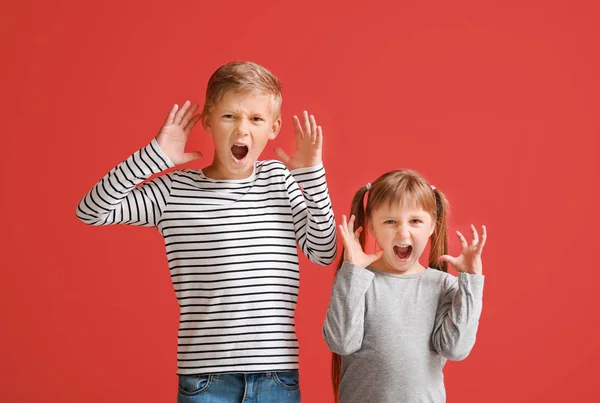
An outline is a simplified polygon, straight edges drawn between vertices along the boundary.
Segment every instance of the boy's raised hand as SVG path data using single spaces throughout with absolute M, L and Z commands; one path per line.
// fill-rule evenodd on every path
M 365 268 L 377 260 L 381 258 L 383 254 L 382 250 L 378 251 L 374 254 L 368 255 L 364 253 L 359 241 L 359 236 L 363 229 L 361 226 L 353 232 L 355 218 L 353 214 L 348 222 L 346 222 L 346 216 L 342 215 L 342 224 L 338 225 L 339 232 L 342 237 L 344 245 L 344 260 L 357 266 Z
M 322 150 L 323 136 L 321 126 L 318 126 L 313 115 L 309 115 L 305 110 L 303 114 L 302 125 L 297 116 L 293 116 L 294 124 L 294 128 L 296 140 L 296 147 L 295 154 L 290 158 L 282 149 L 278 148 L 274 149 L 277 158 L 285 164 L 290 171 L 299 168 L 303 168 L 315 166 L 321 164 L 322 160 Z
M 486 242 L 487 236 L 486 227 L 482 225 L 482 232 L 481 239 L 479 239 L 479 235 L 474 225 L 471 225 L 473 239 L 471 245 L 468 244 L 464 236 L 458 231 L 456 232 L 462 247 L 461 253 L 457 258 L 449 255 L 444 255 L 439 258 L 440 260 L 448 262 L 454 267 L 457 272 L 463 272 L 471 274 L 482 274 L 482 265 L 481 256 L 483 248 Z
M 201 118 L 200 114 L 194 114 L 198 108 L 197 104 L 191 105 L 190 101 L 186 101 L 178 111 L 178 104 L 174 105 L 167 117 L 156 138 L 157 142 L 163 151 L 175 165 L 183 164 L 201 158 L 202 154 L 197 151 L 185 153 L 185 146 L 190 132 L 195 125 Z

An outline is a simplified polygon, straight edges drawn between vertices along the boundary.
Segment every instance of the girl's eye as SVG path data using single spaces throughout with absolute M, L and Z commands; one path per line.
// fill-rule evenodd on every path
M 410 223 L 417 224 L 423 222 L 419 219 L 414 219 L 410 221 L 412 222 Z
M 393 224 L 396 222 L 393 220 L 388 220 L 384 221 L 384 224 Z
M 233 118 L 233 115 L 231 114 L 226 114 L 222 116 L 225 117 L 223 118 L 229 119 Z

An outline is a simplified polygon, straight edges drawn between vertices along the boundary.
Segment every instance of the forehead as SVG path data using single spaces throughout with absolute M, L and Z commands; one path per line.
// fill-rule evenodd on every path
M 272 95 L 255 91 L 244 91 L 240 92 L 236 91 L 227 91 L 219 101 L 215 104 L 215 109 L 228 109 L 256 113 L 272 113 L 274 102 Z
M 408 198 L 398 202 L 394 202 L 390 203 L 386 202 L 382 203 L 378 208 L 373 211 L 373 216 L 393 216 L 416 215 L 424 215 L 429 216 L 429 213 L 424 210 L 416 201 L 414 198 Z

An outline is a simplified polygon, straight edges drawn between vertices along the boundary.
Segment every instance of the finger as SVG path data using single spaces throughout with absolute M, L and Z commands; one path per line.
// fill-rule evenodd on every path
M 322 148 L 323 138 L 322 127 L 318 125 L 317 130 L 316 140 L 315 142 L 317 150 Z
M 315 143 L 316 142 L 317 130 L 317 124 L 314 115 L 310 115 L 310 126 L 311 124 L 310 139 L 312 143 Z
M 198 108 L 198 104 L 193 104 L 186 112 L 183 117 L 180 124 L 185 127 L 192 118 L 194 114 Z
M 471 228 L 473 239 L 471 244 L 472 246 L 476 246 L 478 244 L 479 240 L 479 236 L 477 231 L 474 225 L 471 224 Z
M 275 147 L 274 152 L 277 158 L 278 159 L 286 165 L 288 164 L 291 158 L 280 148 L 276 148 Z
M 190 101 L 187 101 L 187 99 L 181 108 L 175 115 L 173 122 L 175 124 L 180 124 L 183 117 L 190 105 Z
M 200 152 L 196 151 L 194 152 L 189 152 L 184 154 L 183 157 L 183 163 L 187 163 L 196 160 L 201 159 L 203 156 L 204 155 Z
M 343 224 L 339 224 L 341 225 L 338 225 L 338 231 L 342 239 L 344 246 L 344 247 L 348 252 L 348 242 L 346 234 L 344 228 Z
M 355 220 L 356 220 L 354 215 L 351 215 L 346 227 L 346 229 L 348 236 L 355 240 L 359 240 L 358 239 L 355 235 Z
M 349 249 L 350 236 L 347 227 L 346 217 L 344 214 L 342 217 L 342 222 L 339 226 L 340 231 L 340 235 L 342 236 L 344 244 L 347 250 L 348 249 Z
M 176 104 L 175 103 L 165 120 L 165 125 L 168 125 L 173 124 L 173 121 L 176 113 L 178 109 L 178 105 Z
M 354 233 L 355 238 L 358 239 L 359 239 L 360 234 L 363 230 L 363 229 L 362 225 L 361 227 L 358 227 Z
M 355 216 L 353 215 L 351 215 L 349 220 L 347 221 L 348 222 L 344 221 L 345 225 L 345 229 L 349 238 L 354 236 L 354 228 Z M 344 219 L 346 218 L 345 214 L 344 216 L 343 215 Z
M 196 114 L 198 115 L 193 116 L 189 122 L 188 122 L 184 128 L 184 130 L 188 135 L 192 129 L 201 119 L 201 115 L 200 114 Z
M 348 228 L 350 232 L 354 233 L 355 229 L 354 226 L 355 220 L 355 216 L 353 215 L 352 214 L 348 223 Z
M 464 250 L 464 249 L 468 248 L 468 244 L 465 238 L 460 231 L 456 231 L 457 236 L 459 239 L 461 246 L 462 249 Z
M 347 222 L 347 218 L 346 215 L 342 215 L 342 224 L 341 224 L 343 227 L 345 232 L 346 231 L 347 233 L 348 226 Z
M 311 131 L 310 122 L 309 116 L 307 111 L 304 111 L 303 114 L 303 124 L 304 138 L 308 138 L 310 140 Z
M 482 227 L 482 234 L 481 239 L 478 245 L 477 246 L 477 250 L 480 254 L 486 242 L 487 236 L 487 232 L 486 227 L 484 224 Z
M 294 130 L 296 135 L 296 139 L 297 141 L 300 139 L 304 139 L 304 133 L 301 126 L 299 118 L 298 118 L 295 114 L 293 118 L 293 122 Z

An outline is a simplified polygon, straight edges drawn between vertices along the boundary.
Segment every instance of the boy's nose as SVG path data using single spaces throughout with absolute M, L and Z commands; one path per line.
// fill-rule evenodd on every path
M 248 134 L 249 134 L 249 127 L 248 122 L 244 119 L 242 119 L 238 125 L 236 130 L 236 134 L 240 136 L 244 136 Z

